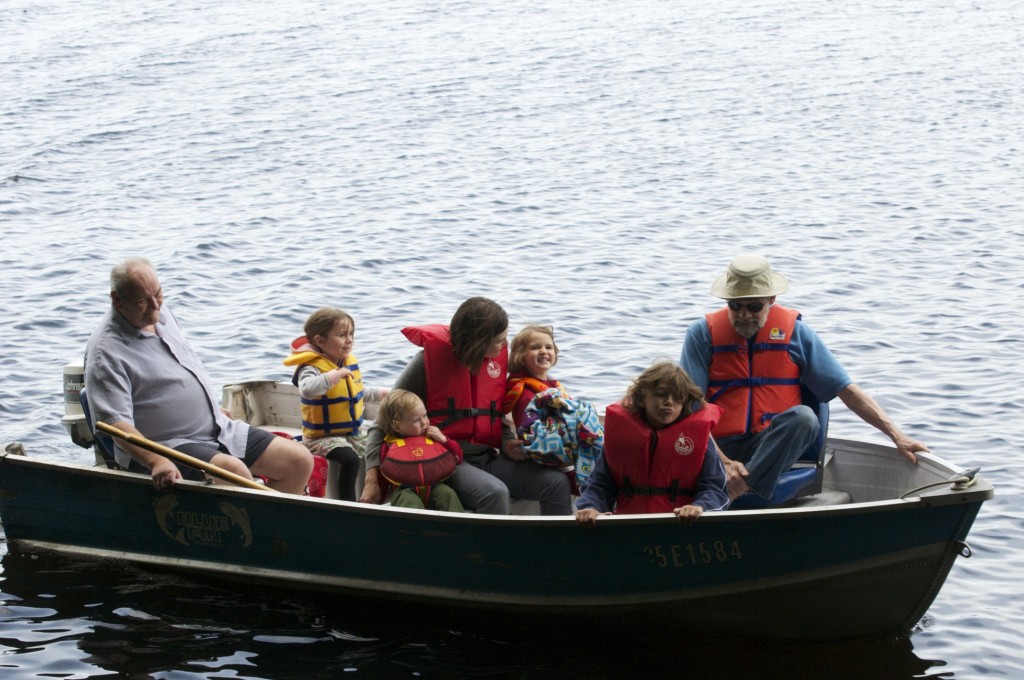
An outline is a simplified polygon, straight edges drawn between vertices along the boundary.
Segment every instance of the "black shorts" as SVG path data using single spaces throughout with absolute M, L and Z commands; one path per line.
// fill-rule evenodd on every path
M 247 467 L 251 467 L 266 450 L 276 435 L 256 427 L 249 427 L 244 458 L 242 459 Z M 174 448 L 179 451 L 208 464 L 217 453 L 229 453 L 226 448 L 218 443 L 210 442 L 188 442 Z M 203 472 L 176 460 L 175 462 L 185 480 L 204 481 Z M 133 459 L 129 463 L 129 471 L 149 474 L 150 470 Z

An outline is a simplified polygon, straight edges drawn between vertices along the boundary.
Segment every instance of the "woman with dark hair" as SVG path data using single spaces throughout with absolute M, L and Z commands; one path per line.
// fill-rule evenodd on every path
M 447 482 L 456 492 L 465 507 L 482 514 L 508 514 L 510 497 L 539 501 L 544 515 L 568 515 L 572 513 L 569 481 L 561 471 L 532 464 L 503 415 L 502 404 L 505 393 L 508 355 L 507 344 L 508 316 L 501 306 L 488 298 L 474 297 L 463 302 L 453 316 L 449 325 L 438 324 L 406 327 L 402 332 L 409 340 L 423 349 L 412 358 L 394 384 L 394 388 L 409 390 L 418 395 L 426 405 L 430 421 L 459 443 L 465 458 Z M 375 426 L 369 430 L 366 461 L 366 476 L 361 502 L 378 503 L 384 499 L 379 476 L 380 452 L 384 434 Z

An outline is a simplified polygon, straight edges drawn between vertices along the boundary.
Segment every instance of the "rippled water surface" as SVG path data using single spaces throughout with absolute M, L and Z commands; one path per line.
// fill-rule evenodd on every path
M 1017 332 L 1024 301 L 1024 135 L 1024 7 L 1019 0 L 682 1 L 331 2 L 63 1 L 6 0 L 0 7 L 0 441 L 22 441 L 33 456 L 86 461 L 61 428 L 61 366 L 77 356 L 105 307 L 108 269 L 126 255 L 145 255 L 157 263 L 168 299 L 216 381 L 286 376 L 280 362 L 309 312 L 322 304 L 341 305 L 356 316 L 359 360 L 370 383 L 390 384 L 413 351 L 397 330 L 410 322 L 446 322 L 462 298 L 479 293 L 502 302 L 516 327 L 531 320 L 555 324 L 562 353 L 557 375 L 579 395 L 607 404 L 655 357 L 677 357 L 687 323 L 716 306 L 709 284 L 741 249 L 764 252 L 792 284 L 783 302 L 801 309 L 859 383 L 908 431 L 958 466 L 980 466 L 997 490 L 968 537 L 975 556 L 959 560 L 930 612 L 908 641 L 805 646 L 733 641 L 641 641 L 622 652 L 586 628 L 496 636 L 392 617 L 302 595 L 257 591 L 113 564 L 84 563 L 4 549 L 0 587 L 0 667 L 3 677 L 90 677 L 119 672 L 130 677 L 636 677 L 689 669 L 706 676 L 879 677 L 1018 677 L 1022 675 L 1024 524 L 1019 466 L 1024 353 Z M 881 441 L 881 436 L 837 406 L 832 434 Z

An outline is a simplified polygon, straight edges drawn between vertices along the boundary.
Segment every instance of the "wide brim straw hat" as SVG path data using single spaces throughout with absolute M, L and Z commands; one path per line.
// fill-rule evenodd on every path
M 722 299 L 736 299 L 769 297 L 781 294 L 788 290 L 788 282 L 784 276 L 773 271 L 767 258 L 756 254 L 741 254 L 734 257 L 726 273 L 714 281 L 711 290 L 712 294 Z

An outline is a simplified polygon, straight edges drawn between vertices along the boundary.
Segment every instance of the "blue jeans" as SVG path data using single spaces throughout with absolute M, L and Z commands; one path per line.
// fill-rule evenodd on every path
M 818 417 L 810 407 L 799 404 L 773 417 L 768 427 L 757 434 L 730 436 L 716 442 L 728 458 L 743 463 L 749 472 L 746 482 L 751 492 L 765 498 L 771 498 L 781 475 L 791 467 L 817 438 L 820 427 Z

